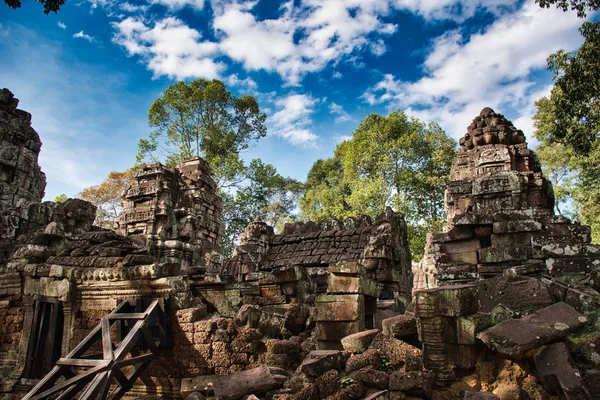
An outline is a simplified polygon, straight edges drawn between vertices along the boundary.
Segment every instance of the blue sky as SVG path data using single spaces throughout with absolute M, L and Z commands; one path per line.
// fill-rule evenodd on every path
M 575 14 L 537 7 L 532 1 L 494 0 L 294 0 L 289 2 L 216 0 L 68 0 L 58 14 L 44 15 L 40 4 L 32 0 L 24 0 L 22 9 L 13 10 L 0 3 L 0 87 L 8 87 L 21 101 L 19 107 L 33 114 L 33 125 L 43 141 L 40 163 L 47 176 L 46 200 L 63 193 L 73 197 L 84 188 L 102 182 L 111 170 L 125 170 L 133 164 L 139 138 L 148 136 L 147 109 L 168 85 L 180 79 L 221 78 L 235 94 L 253 94 L 268 117 L 268 135 L 244 156 L 248 159 L 258 157 L 275 165 L 281 173 L 303 181 L 314 160 L 331 157 L 336 144 L 350 135 L 366 115 L 401 109 L 425 121 L 438 121 L 447 133 L 458 140 L 474 116 L 487 105 L 504 114 L 531 138 L 534 101 L 548 93 L 552 77 L 546 69 L 546 57 L 560 48 L 574 50 L 582 43 Z

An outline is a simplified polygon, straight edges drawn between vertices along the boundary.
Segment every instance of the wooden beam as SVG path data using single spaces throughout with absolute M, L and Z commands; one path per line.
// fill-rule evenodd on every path
M 102 318 L 101 322 L 103 354 L 103 359 L 107 360 L 111 360 L 113 356 L 113 349 L 112 340 L 110 336 L 110 321 L 106 318 Z

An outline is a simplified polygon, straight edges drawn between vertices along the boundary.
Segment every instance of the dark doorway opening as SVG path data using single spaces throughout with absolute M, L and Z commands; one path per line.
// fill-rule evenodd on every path
M 61 353 L 63 330 L 64 318 L 62 304 L 57 298 L 35 295 L 33 306 L 34 311 L 24 374 L 24 378 L 29 379 L 41 379 L 52 369 L 60 357 Z
M 154 296 L 145 296 L 141 297 L 137 297 L 117 300 L 117 305 L 124 301 L 128 302 L 118 311 L 121 313 L 143 313 L 154 300 L 159 300 L 160 311 L 158 316 L 148 321 L 148 329 L 152 338 L 157 341 L 160 341 L 159 347 L 171 347 L 171 339 L 169 334 L 168 315 L 167 307 L 169 307 L 169 299 L 153 297 Z M 136 323 L 125 320 L 116 322 L 116 335 L 117 341 L 123 340 Z M 141 341 L 135 346 L 142 346 Z
M 370 329 L 374 329 L 375 325 L 375 315 L 377 311 L 377 298 L 368 296 L 365 296 L 364 300 L 365 302 L 365 329 L 369 330 Z

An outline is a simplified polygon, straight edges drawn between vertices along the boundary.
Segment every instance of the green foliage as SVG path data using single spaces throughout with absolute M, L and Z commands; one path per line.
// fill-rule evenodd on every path
M 65 2 L 65 0 L 38 0 L 38 2 L 42 4 L 44 8 L 44 14 L 48 14 L 51 12 L 57 13 L 57 12 Z M 22 6 L 22 2 L 19 0 L 4 0 L 5 4 L 9 6 L 9 7 L 13 9 L 17 9 Z
M 587 15 L 587 10 L 598 10 L 600 7 L 600 0 L 537 0 L 535 1 L 540 7 L 547 8 L 553 5 L 560 9 L 564 11 L 572 10 L 577 11 L 578 17 L 583 18 Z
M 344 376 L 340 379 L 339 383 L 340 389 L 343 389 L 348 387 L 357 382 L 349 376 Z
M 545 97 L 536 102 L 537 112 L 534 118 L 534 124 L 536 128 L 535 136 L 541 142 L 535 150 L 542 165 L 544 173 L 554 185 L 557 213 L 566 214 L 582 223 L 592 226 L 592 241 L 600 244 L 600 141 L 594 142 L 587 154 L 583 156 L 570 146 L 557 142 L 552 132 L 556 131 L 556 105 L 551 99 Z
M 99 184 L 83 189 L 78 195 L 78 197 L 91 203 L 97 207 L 96 218 L 94 223 L 98 226 L 108 229 L 114 229 L 118 217 L 121 211 L 121 198 L 123 191 L 129 187 L 133 178 L 133 169 L 122 172 L 110 172 L 106 180 Z
M 553 71 L 555 86 L 552 91 L 549 100 L 552 105 L 552 123 L 545 125 L 544 135 L 555 142 L 571 147 L 577 154 L 588 156 L 600 139 L 600 22 L 593 23 L 585 22 L 580 29 L 585 41 L 578 51 L 573 54 L 560 50 L 548 57 L 548 67 Z
M 274 166 L 255 159 L 246 166 L 240 155 L 255 142 L 266 135 L 265 114 L 261 112 L 256 99 L 249 95 L 234 97 L 221 81 L 198 79 L 188 83 L 178 82 L 168 87 L 162 96 L 153 103 L 148 112 L 149 125 L 154 128 L 149 137 L 139 140 L 137 162 L 151 161 L 155 163 L 161 161 L 170 166 L 175 165 L 185 157 L 202 156 L 210 165 L 224 203 L 223 215 L 226 227 L 223 245 L 224 254 L 231 255 L 236 237 L 251 221 L 258 217 L 275 226 L 294 216 L 294 212 L 302 186 L 298 181 L 280 176 Z
M 388 206 L 404 213 L 409 227 L 409 236 L 413 257 L 417 259 L 422 256 L 425 243 L 425 233 L 442 228 L 444 217 L 444 193 L 448 179 L 451 164 L 454 158 L 456 143 L 435 123 L 426 124 L 415 118 L 408 117 L 403 111 L 395 111 L 386 117 L 375 114 L 368 115 L 355 131 L 351 139 L 343 142 L 337 146 L 332 158 L 315 162 L 307 177 L 306 190 L 299 202 L 303 217 L 318 221 L 334 218 L 344 219 L 362 214 L 374 216 L 380 213 Z
M 226 225 L 226 240 L 223 247 L 224 254 L 230 255 L 233 249 L 234 241 L 250 222 L 259 217 L 265 222 L 276 228 L 281 228 L 283 223 L 293 219 L 298 200 L 303 188 L 302 184 L 294 179 L 281 176 L 273 165 L 264 163 L 259 159 L 255 159 L 250 162 L 246 172 L 246 182 L 233 193 L 222 191 L 221 195 L 224 200 L 224 218 Z
M 232 95 L 220 80 L 197 79 L 188 83 L 181 81 L 170 85 L 165 91 L 151 106 L 148 113 L 149 126 L 154 128 L 149 137 L 139 140 L 136 161 L 140 163 L 147 161 L 157 162 L 162 161 L 167 165 L 176 165 L 183 157 L 202 156 L 213 168 L 215 177 L 220 187 L 235 187 L 243 179 L 244 167 L 239 154 L 249 148 L 252 143 L 266 135 L 265 114 L 260 112 L 259 106 L 254 97 L 247 95 L 239 97 Z
M 53 201 L 56 203 L 63 203 L 68 200 L 68 196 L 67 195 L 63 193 L 55 197 Z
M 377 349 L 377 353 L 381 361 L 382 369 L 385 370 L 389 370 L 393 369 L 393 365 L 392 364 L 389 360 L 387 356 L 385 354 L 381 349 Z

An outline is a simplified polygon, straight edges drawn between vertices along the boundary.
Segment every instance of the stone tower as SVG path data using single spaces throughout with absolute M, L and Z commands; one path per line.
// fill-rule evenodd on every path
M 218 250 L 224 229 L 222 218 L 222 200 L 216 193 L 216 184 L 211 175 L 211 170 L 206 161 L 198 157 L 184 159 L 177 167 L 171 168 L 158 164 L 144 166 L 134 173 L 134 182 L 123 195 L 123 210 L 119 218 L 119 233 L 133 238 L 149 246 L 153 254 L 164 262 L 181 262 L 182 267 L 205 265 L 207 257 L 214 251 Z
M 590 227 L 574 223 L 563 217 L 554 215 L 554 197 L 551 183 L 543 177 L 540 165 L 535 153 L 527 148 L 524 134 L 502 115 L 489 108 L 484 108 L 468 127 L 467 132 L 460 140 L 460 149 L 451 169 L 451 180 L 447 189 L 445 202 L 448 219 L 447 232 L 429 236 L 425 256 L 415 276 L 415 288 L 429 288 L 452 284 L 461 284 L 508 273 L 513 270 L 520 274 L 536 275 L 549 273 L 553 275 L 584 272 L 593 265 L 588 256 L 597 254 L 590 242 Z

